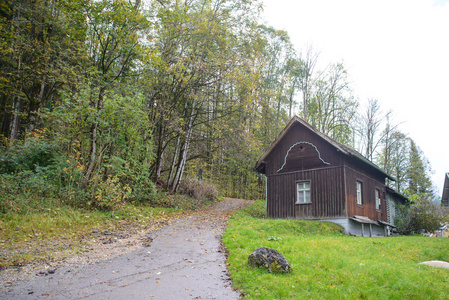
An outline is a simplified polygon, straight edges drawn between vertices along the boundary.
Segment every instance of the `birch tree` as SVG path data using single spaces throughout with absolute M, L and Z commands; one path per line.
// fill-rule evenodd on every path
M 342 63 L 329 66 L 327 71 L 323 73 L 319 79 L 318 78 L 312 90 L 312 94 L 308 108 L 308 117 L 309 123 L 325 134 L 330 136 L 340 142 L 347 144 L 351 142 L 352 135 L 351 124 L 354 122 L 358 106 L 358 102 L 353 98 L 347 77 L 347 73 Z
M 362 139 L 364 143 L 365 157 L 372 161 L 375 152 L 378 145 L 381 140 L 379 136 L 379 129 L 381 125 L 382 120 L 381 113 L 381 109 L 377 99 L 369 99 L 367 108 L 361 118 L 361 123 L 362 121 L 360 132 Z
M 314 72 L 317 61 L 320 53 L 315 51 L 312 46 L 308 46 L 305 51 L 300 53 L 300 64 L 298 67 L 298 72 L 297 76 L 300 90 L 301 90 L 303 98 L 302 109 L 303 118 L 307 121 L 309 115 L 308 111 L 311 93 L 312 88 L 314 84 Z

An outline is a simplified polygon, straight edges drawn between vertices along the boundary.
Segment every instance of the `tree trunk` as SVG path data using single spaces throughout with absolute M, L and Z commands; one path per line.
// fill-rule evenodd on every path
M 179 183 L 181 182 L 184 169 L 187 158 L 188 151 L 192 132 L 193 130 L 193 125 L 195 106 L 195 98 L 192 103 L 191 109 L 190 112 L 189 119 L 186 125 L 186 130 L 185 132 L 183 145 L 181 149 L 179 162 L 172 186 L 171 187 L 171 192 L 175 192 L 177 191 L 179 187 Z
M 13 101 L 14 105 L 13 114 L 11 121 L 10 128 L 10 139 L 12 142 L 17 140 L 18 136 L 20 120 L 20 116 L 19 116 L 21 109 L 22 104 L 22 100 L 21 97 L 17 97 L 17 101 Z
M 173 155 L 172 163 L 169 176 L 168 179 L 168 186 L 172 186 L 174 178 L 173 178 L 175 171 L 176 166 L 176 162 L 178 159 L 181 136 L 179 135 L 177 139 L 174 156 Z
M 161 116 L 161 121 L 159 122 L 157 130 L 158 130 L 158 136 L 159 134 L 156 153 L 156 159 L 154 167 L 152 171 L 152 177 L 155 181 L 159 180 L 159 179 L 161 175 L 163 158 L 164 154 L 164 150 L 166 145 L 166 140 L 165 131 L 163 127 L 163 119 Z
M 93 170 L 95 165 L 97 148 L 97 136 L 98 122 L 96 121 L 95 120 L 91 127 L 91 140 L 92 138 L 91 147 L 91 151 L 88 166 L 85 177 L 86 182 L 87 181 L 91 178 Z M 100 111 L 102 109 L 105 90 L 106 90 L 106 87 L 102 86 L 99 93 L 97 105 L 97 111 Z
M 97 138 L 97 133 L 98 123 L 96 122 L 92 124 L 91 131 L 91 140 L 92 138 L 91 149 L 90 158 L 89 160 L 88 167 L 85 178 L 87 182 L 91 177 L 91 176 L 95 163 L 96 154 Z

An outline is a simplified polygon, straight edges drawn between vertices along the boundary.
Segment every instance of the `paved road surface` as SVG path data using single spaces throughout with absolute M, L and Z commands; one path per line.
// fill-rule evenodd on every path
M 226 199 L 207 210 L 195 213 L 188 217 L 174 221 L 160 230 L 150 234 L 153 239 L 149 247 L 141 248 L 130 253 L 108 260 L 89 265 L 83 265 L 76 267 L 66 267 L 57 269 L 55 273 L 44 276 L 37 276 L 31 281 L 21 283 L 0 292 L 0 299 L 146 299 L 239 299 L 239 293 L 232 289 L 225 266 L 225 256 L 220 247 L 220 238 L 223 232 L 230 213 L 251 203 L 250 201 L 230 199 Z

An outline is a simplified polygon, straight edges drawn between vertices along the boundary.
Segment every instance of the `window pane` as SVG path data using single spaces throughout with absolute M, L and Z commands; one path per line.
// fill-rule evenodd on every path
M 362 183 L 358 181 L 356 182 L 357 186 L 357 204 L 362 205 Z
M 377 209 L 381 208 L 380 207 L 380 192 L 377 188 L 375 191 L 376 208 Z
M 298 201 L 299 203 L 303 203 L 304 201 L 304 196 L 303 192 L 298 192 Z
M 307 203 L 311 202 L 310 191 L 310 181 L 306 181 L 302 182 L 298 182 L 297 185 L 297 198 L 296 202 L 299 203 Z
M 305 202 L 311 202 L 310 195 L 310 191 L 311 190 L 305 192 Z

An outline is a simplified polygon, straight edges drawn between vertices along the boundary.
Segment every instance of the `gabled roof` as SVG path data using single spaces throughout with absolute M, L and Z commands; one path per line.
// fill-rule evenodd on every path
M 323 133 L 319 131 L 308 123 L 297 116 L 294 116 L 292 119 L 278 136 L 271 144 L 269 148 L 263 153 L 261 157 L 256 164 L 254 168 L 259 171 L 260 171 L 265 163 L 266 158 L 283 138 L 292 126 L 296 123 L 298 123 L 304 126 L 313 132 L 334 147 L 337 151 L 341 152 L 346 155 L 359 159 L 363 163 L 372 167 L 381 173 L 387 178 L 391 180 L 395 181 L 395 179 L 386 173 L 376 165 L 361 154 L 355 150 L 336 141 L 330 137 Z
M 408 198 L 404 195 L 387 186 L 386 187 L 386 192 L 394 197 L 394 199 L 396 199 L 402 202 L 401 204 L 407 204 Z
M 442 205 L 449 206 L 449 173 L 446 173 L 445 175 L 445 179 L 443 189 L 443 191 L 441 203 Z

